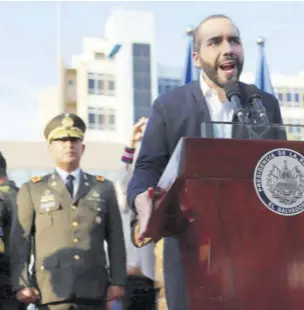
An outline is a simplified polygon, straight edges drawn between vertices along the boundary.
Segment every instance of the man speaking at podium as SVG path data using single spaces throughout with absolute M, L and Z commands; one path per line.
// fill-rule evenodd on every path
M 237 122 L 234 105 L 226 98 L 225 86 L 229 83 L 238 81 L 242 71 L 244 60 L 244 52 L 239 30 L 228 16 L 220 15 L 212 15 L 203 20 L 195 30 L 193 35 L 194 45 L 193 58 L 196 66 L 200 68 L 201 72 L 199 80 L 180 87 L 157 98 L 152 107 L 152 113 L 147 126 L 135 167 L 134 173 L 128 188 L 128 199 L 129 205 L 134 207 L 138 215 L 140 226 L 140 234 L 143 238 L 151 212 L 152 202 L 148 194 L 148 190 L 156 186 L 180 138 L 187 136 L 199 137 L 201 122 L 208 121 Z M 164 273 L 166 297 L 169 310 L 187 310 L 186 286 L 177 238 L 164 238 Z M 261 98 L 267 113 L 269 123 L 282 123 L 281 114 L 278 102 L 274 96 L 264 92 L 260 92 Z M 242 98 L 244 109 L 248 103 Z M 242 87 L 246 89 L 246 84 L 240 83 Z

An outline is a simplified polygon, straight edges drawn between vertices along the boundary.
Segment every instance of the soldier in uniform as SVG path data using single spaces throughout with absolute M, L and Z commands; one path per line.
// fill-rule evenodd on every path
M 6 161 L 4 157 L 0 151 L 0 309 L 5 310 L 15 310 L 22 309 L 22 304 L 18 302 L 13 293 L 11 285 L 10 273 L 9 260 L 9 256 L 8 252 L 9 248 L 9 238 L 12 215 L 12 208 L 16 203 L 16 199 L 17 193 L 19 189 L 16 185 L 14 181 L 10 180 L 7 175 L 7 166 Z
M 21 187 L 17 197 L 17 208 L 14 213 L 12 225 L 11 240 L 11 264 L 13 284 L 13 288 L 18 299 L 25 304 L 35 303 L 37 309 L 65 310 L 106 309 L 106 301 L 118 299 L 124 295 L 124 288 L 126 276 L 126 258 L 122 224 L 113 184 L 101 176 L 93 176 L 84 172 L 79 168 L 80 160 L 85 148 L 83 139 L 86 128 L 85 123 L 76 114 L 61 114 L 50 121 L 45 128 L 44 134 L 49 143 L 49 149 L 56 162 L 56 168 L 54 173 L 41 177 L 35 177 Z M 32 278 L 28 273 L 29 255 L 34 248 L 34 269 Z M 106 256 L 103 241 L 107 242 L 110 267 L 109 272 L 106 267 Z

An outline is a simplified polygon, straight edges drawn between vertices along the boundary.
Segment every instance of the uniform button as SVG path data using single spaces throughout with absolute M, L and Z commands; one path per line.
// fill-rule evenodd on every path
M 74 204 L 71 208 L 72 210 L 76 210 L 76 206 Z
M 79 260 L 80 259 L 79 255 L 75 255 L 74 258 L 74 260 Z
M 40 268 L 41 271 L 45 270 L 45 268 L 46 267 L 42 266 Z
M 46 212 L 49 212 L 50 210 L 50 208 L 46 208 Z
M 101 211 L 101 207 L 100 209 L 98 206 L 97 211 Z
M 78 227 L 78 222 L 73 222 L 72 225 L 74 227 Z
M 73 241 L 74 244 L 76 244 L 80 241 L 79 240 L 78 238 L 74 238 Z

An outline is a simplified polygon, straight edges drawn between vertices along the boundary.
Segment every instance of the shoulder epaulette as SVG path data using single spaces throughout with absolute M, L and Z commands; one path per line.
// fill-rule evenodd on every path
M 4 193 L 8 193 L 10 191 L 10 187 L 7 185 L 4 185 L 0 186 L 0 192 Z
M 41 177 L 35 176 L 36 177 L 32 177 L 32 179 L 31 179 L 33 183 L 39 183 L 37 182 L 41 181 Z
M 104 177 L 99 175 L 100 176 L 96 176 L 96 180 L 100 182 L 102 182 L 106 179 Z

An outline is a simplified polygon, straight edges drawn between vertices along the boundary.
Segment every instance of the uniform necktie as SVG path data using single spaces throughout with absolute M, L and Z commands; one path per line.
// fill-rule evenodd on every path
M 73 175 L 68 175 L 66 179 L 67 180 L 66 185 L 67 189 L 69 192 L 71 197 L 73 198 L 73 183 L 74 179 L 75 179 Z

